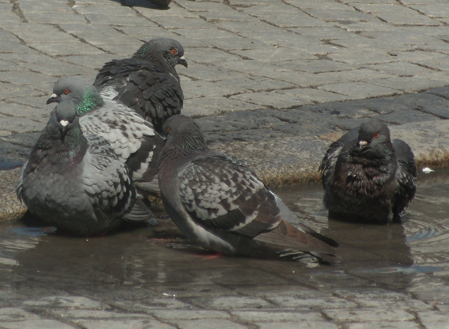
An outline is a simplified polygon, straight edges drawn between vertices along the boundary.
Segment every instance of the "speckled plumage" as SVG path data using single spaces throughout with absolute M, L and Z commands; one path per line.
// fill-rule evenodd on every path
M 288 211 L 279 198 L 275 195 L 258 179 L 256 175 L 239 160 L 227 155 L 210 150 L 206 145 L 200 128 L 189 118 L 179 114 L 168 119 L 164 125 L 164 131 L 170 130 L 159 160 L 159 178 L 162 200 L 167 211 L 175 223 L 187 237 L 204 247 L 229 255 L 237 255 L 266 258 L 275 258 L 306 261 L 322 260 L 329 263 L 335 263 L 339 261 L 335 248 L 337 244 L 332 240 L 322 236 L 304 225 L 295 228 L 285 220 Z
M 399 217 L 399 215 L 412 200 L 416 189 L 417 172 L 413 154 L 409 146 L 401 140 L 395 140 L 391 144 L 389 128 L 379 120 L 373 119 L 348 132 L 339 140 L 332 144 L 324 157 L 320 166 L 322 173 L 322 182 L 325 190 L 324 197 L 324 205 L 329 211 L 329 215 L 333 217 L 352 219 L 369 222 L 388 223 Z
M 67 100 L 60 103 L 51 114 L 49 121 L 38 140 L 30 155 L 28 162 L 24 165 L 17 184 L 17 197 L 24 202 L 32 213 L 61 229 L 69 231 L 75 234 L 85 236 L 97 234 L 113 229 L 119 225 L 124 216 L 132 210 L 136 200 L 136 192 L 126 165 L 117 157 L 107 141 L 99 135 L 84 135 L 81 129 L 74 102 Z
M 140 47 L 131 58 L 111 61 L 105 64 L 96 77 L 94 84 L 105 99 L 117 99 L 134 110 L 152 123 L 156 130 L 160 133 L 165 120 L 172 115 L 180 113 L 183 105 L 183 94 L 180 83 L 180 79 L 175 69 L 175 65 L 180 64 L 187 67 L 187 63 L 184 58 L 184 49 L 180 43 L 171 39 L 161 38 L 151 40 Z
M 80 125 L 85 135 L 94 134 L 102 136 L 109 142 L 116 155 L 128 166 L 132 174 L 134 184 L 138 187 L 139 195 L 149 193 L 157 194 L 159 190 L 157 179 L 156 161 L 163 144 L 163 138 L 153 130 L 153 126 L 139 115 L 118 101 L 110 100 L 103 100 L 93 85 L 81 77 L 63 77 L 56 82 L 53 91 L 54 93 L 47 103 L 71 99 L 77 104 L 77 111 L 80 116 Z

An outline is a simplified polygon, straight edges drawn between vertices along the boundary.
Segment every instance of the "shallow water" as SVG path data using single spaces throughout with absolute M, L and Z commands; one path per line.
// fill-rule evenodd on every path
M 20 224 L 8 222 L 0 224 L 0 305 L 2 298 L 20 300 L 58 294 L 73 294 L 114 299 L 133 299 L 151 296 L 199 296 L 228 294 L 245 289 L 278 291 L 283 288 L 308 287 L 323 290 L 356 287 L 379 287 L 407 293 L 430 283 L 434 285 L 445 284 L 444 280 L 435 280 L 439 273 L 447 273 L 449 266 L 449 170 L 439 170 L 438 173 L 420 174 L 418 194 L 402 219 L 404 223 L 385 226 L 348 223 L 328 219 L 322 205 L 322 189 L 320 185 L 312 185 L 278 188 L 274 191 L 311 227 L 339 242 L 343 264 L 334 267 L 322 265 L 311 267 L 301 264 L 288 262 L 226 257 L 216 257 L 181 238 L 158 238 L 147 228 L 129 230 L 104 237 L 90 238 L 76 238 L 52 233 L 52 228 L 30 228 Z

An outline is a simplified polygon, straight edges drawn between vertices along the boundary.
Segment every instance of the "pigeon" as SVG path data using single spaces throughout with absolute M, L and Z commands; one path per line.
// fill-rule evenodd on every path
M 157 179 L 157 159 L 164 142 L 164 138 L 154 131 L 152 124 L 146 121 L 138 114 L 118 101 L 103 99 L 94 86 L 83 78 L 79 76 L 62 77 L 55 83 L 51 97 L 47 100 L 47 104 L 54 102 L 58 103 L 65 100 L 73 100 L 77 108 L 77 112 L 80 116 L 80 125 L 85 135 L 96 134 L 105 138 L 110 144 L 118 158 L 127 165 L 131 172 L 134 185 L 138 188 L 139 199 L 142 200 L 150 194 L 159 195 L 159 185 Z
M 187 63 L 184 57 L 184 50 L 181 44 L 175 40 L 164 38 L 151 40 L 140 47 L 132 57 L 120 60 L 113 60 L 105 64 L 96 77 L 94 84 L 104 98 L 117 99 L 140 114 L 146 119 L 152 123 L 157 132 L 161 133 L 164 121 L 170 116 L 181 112 L 184 98 L 180 83 L 180 78 L 175 69 L 175 65 L 180 64 L 187 67 Z
M 319 169 L 322 173 L 322 182 L 324 189 L 324 205 L 329 211 L 329 217 L 343 218 L 363 222 L 383 224 L 399 220 L 399 215 L 410 203 L 414 196 L 416 189 L 417 170 L 412 149 L 403 141 L 397 138 L 391 143 L 390 132 L 386 124 L 376 119 L 372 119 L 359 127 L 352 129 L 331 145 L 323 159 Z
M 98 135 L 84 135 L 80 125 L 80 118 L 77 113 L 75 103 L 71 100 L 67 100 L 60 103 L 51 114 L 47 124 L 31 152 L 29 159 L 24 165 L 17 183 L 17 197 L 24 202 L 31 212 L 39 217 L 44 221 L 54 225 L 59 228 L 77 235 L 87 236 L 103 233 L 118 226 L 126 214 L 132 212 L 136 199 L 136 191 L 132 183 L 128 168 L 118 157 L 106 139 Z
M 254 173 L 244 165 L 244 162 L 226 154 L 215 152 L 207 147 L 201 130 L 191 118 L 181 115 L 171 116 L 165 123 L 163 129 L 167 134 L 166 143 L 158 160 L 159 180 L 162 200 L 166 210 L 173 221 L 186 236 L 203 247 L 226 255 L 281 259 L 305 262 L 315 262 L 320 261 L 332 264 L 338 263 L 341 259 L 336 253 L 337 243 L 302 224 L 296 228 L 285 220 L 286 207 L 278 197 L 266 187 Z

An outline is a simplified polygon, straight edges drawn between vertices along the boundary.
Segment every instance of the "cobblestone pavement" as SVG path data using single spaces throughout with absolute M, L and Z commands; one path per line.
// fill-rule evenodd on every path
M 196 118 L 214 147 L 245 158 L 267 182 L 274 184 L 312 180 L 316 178 L 316 166 L 329 142 L 366 118 L 378 117 L 390 125 L 394 136 L 402 137 L 411 144 L 421 164 L 445 165 L 449 158 L 448 125 L 449 69 L 449 4 L 443 0 L 262 0 L 172 1 L 168 10 L 157 9 L 145 0 L 0 0 L 0 168 L 7 169 L 21 165 L 53 107 L 45 105 L 55 79 L 67 75 L 83 75 L 93 80 L 97 71 L 106 61 L 131 55 L 143 42 L 156 37 L 170 37 L 183 43 L 189 68 L 178 67 L 186 100 L 183 112 Z M 38 299 L 39 292 L 25 300 L 6 289 L 0 291 L 0 328 L 249 328 L 334 328 L 345 329 L 374 328 L 449 328 L 449 289 L 436 279 L 412 294 L 372 287 L 369 281 L 354 282 L 354 288 L 322 287 L 305 277 L 299 287 L 270 273 L 286 284 L 280 287 L 273 284 L 252 289 L 248 286 L 230 289 L 224 284 L 206 284 L 205 290 L 186 289 L 182 300 L 166 296 L 154 285 L 143 298 L 108 300 L 100 293 L 91 295 L 85 291 L 48 295 Z M 0 207 L 2 211 L 20 211 L 13 194 L 16 170 L 0 172 Z

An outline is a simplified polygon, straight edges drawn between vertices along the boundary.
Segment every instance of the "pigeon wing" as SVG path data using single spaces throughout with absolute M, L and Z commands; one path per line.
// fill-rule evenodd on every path
M 124 87 L 120 89 L 116 98 L 143 116 L 148 120 L 152 122 L 157 131 L 161 133 L 163 124 L 168 117 L 180 113 L 183 105 L 184 96 L 179 82 L 177 78 L 162 67 L 144 66 L 139 71 L 130 74 L 128 83 Z
M 417 171 L 413 153 L 410 147 L 403 141 L 399 139 L 395 139 L 392 144 L 395 152 L 398 163 L 398 167 L 395 175 L 398 187 L 394 199 L 394 213 L 399 213 L 407 207 L 415 195 L 416 187 Z
M 120 161 L 110 146 L 107 140 L 100 136 L 96 135 L 89 135 L 85 137 L 87 138 L 89 147 L 84 158 L 83 185 L 91 203 L 94 207 L 111 216 L 122 216 L 129 211 L 136 198 L 136 192 L 131 180 L 129 172 L 125 164 Z
M 195 222 L 204 227 L 224 230 L 250 236 L 255 236 L 263 231 L 270 230 L 278 226 L 281 220 L 280 210 L 277 206 L 274 196 L 250 170 L 236 162 L 234 158 L 222 155 L 198 157 L 178 175 L 180 184 L 180 196 L 184 207 Z

